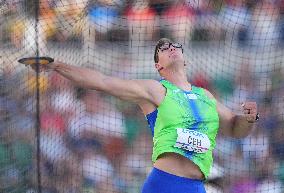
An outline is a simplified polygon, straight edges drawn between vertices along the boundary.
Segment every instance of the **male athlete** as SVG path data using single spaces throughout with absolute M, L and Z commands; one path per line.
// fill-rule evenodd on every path
M 52 69 L 81 87 L 105 92 L 121 99 L 137 103 L 146 117 L 152 131 L 153 139 L 153 150 L 152 159 L 154 168 L 147 178 L 142 189 L 142 193 L 205 193 L 203 182 L 208 176 L 213 162 L 212 153 L 215 146 L 215 141 L 218 130 L 227 136 L 238 138 L 246 137 L 251 131 L 254 123 L 258 118 L 256 102 L 244 102 L 242 106 L 243 110 L 243 115 L 237 115 L 223 105 L 218 102 L 210 92 L 205 89 L 193 86 L 187 81 L 186 68 L 182 45 L 165 38 L 161 38 L 157 43 L 154 54 L 155 66 L 162 78 L 160 81 L 152 80 L 127 80 L 105 75 L 95 70 L 77 67 L 59 62 L 55 62 L 41 67 L 47 69 Z

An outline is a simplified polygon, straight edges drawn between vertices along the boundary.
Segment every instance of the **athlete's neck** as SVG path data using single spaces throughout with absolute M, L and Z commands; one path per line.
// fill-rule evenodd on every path
M 165 75 L 164 76 L 165 79 L 174 84 L 181 89 L 187 91 L 191 91 L 191 84 L 188 82 L 187 77 L 187 76 L 184 70 L 182 71 L 171 71 Z

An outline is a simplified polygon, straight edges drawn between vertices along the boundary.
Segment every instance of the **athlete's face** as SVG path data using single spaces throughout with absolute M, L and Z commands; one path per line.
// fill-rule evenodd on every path
M 183 55 L 182 45 L 178 43 L 174 43 L 166 42 L 158 48 L 157 53 L 158 51 L 158 57 L 159 59 L 157 63 L 156 64 L 157 69 L 160 70 L 165 68 L 171 65 L 177 64 L 181 63 L 182 65 L 184 64 L 184 60 Z

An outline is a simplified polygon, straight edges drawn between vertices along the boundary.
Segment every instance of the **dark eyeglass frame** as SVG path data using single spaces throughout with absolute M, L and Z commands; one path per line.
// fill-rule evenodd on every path
M 169 42 L 171 43 L 165 43 L 162 45 L 158 47 L 158 51 L 159 50 L 162 52 L 166 50 L 168 50 L 172 45 L 174 48 L 178 48 L 182 49 L 182 53 L 183 51 L 182 44 L 178 43 L 173 43 Z

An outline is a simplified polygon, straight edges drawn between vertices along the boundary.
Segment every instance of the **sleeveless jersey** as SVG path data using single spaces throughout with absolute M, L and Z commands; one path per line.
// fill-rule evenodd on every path
M 200 169 L 206 178 L 208 177 L 213 161 L 212 152 L 215 146 L 215 141 L 219 126 L 219 119 L 216 106 L 216 100 L 208 97 L 203 89 L 198 87 L 192 86 L 192 91 L 184 91 L 168 81 L 164 79 L 159 82 L 166 88 L 166 96 L 156 110 L 146 116 L 149 126 L 151 129 L 153 137 L 153 148 L 152 161 L 155 162 L 160 154 L 167 152 L 174 152 L 182 155 L 194 162 Z M 201 135 L 205 135 L 209 144 L 207 151 L 202 153 L 181 148 L 176 146 L 176 142 L 178 137 L 178 132 L 179 128 L 183 128 L 189 131 L 193 131 L 195 133 L 201 133 Z

